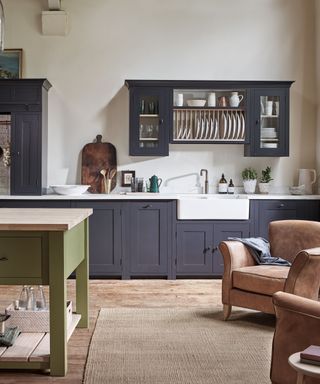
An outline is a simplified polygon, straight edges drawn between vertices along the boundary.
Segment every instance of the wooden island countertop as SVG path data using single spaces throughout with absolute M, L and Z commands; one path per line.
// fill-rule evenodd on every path
M 93 213 L 93 209 L 57 208 L 52 208 L 48 209 L 42 208 L 0 208 L 0 231 L 14 230 L 19 231 L 67 231 L 79 224 Z

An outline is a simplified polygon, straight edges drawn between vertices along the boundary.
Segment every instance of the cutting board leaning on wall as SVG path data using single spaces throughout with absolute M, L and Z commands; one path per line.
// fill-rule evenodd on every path
M 92 193 L 105 193 L 103 175 L 99 172 L 102 170 L 106 170 L 106 176 L 110 175 L 110 171 L 117 168 L 116 148 L 110 143 L 106 142 L 102 142 L 102 135 L 96 135 L 96 142 L 86 144 L 82 150 L 82 160 L 81 183 L 91 186 L 88 191 Z M 115 189 L 117 178 L 115 174 L 111 181 L 111 190 Z

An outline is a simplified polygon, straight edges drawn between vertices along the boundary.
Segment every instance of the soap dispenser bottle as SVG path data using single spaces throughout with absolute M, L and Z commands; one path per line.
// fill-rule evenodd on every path
M 227 189 L 228 194 L 234 194 L 235 188 L 232 180 L 231 178 L 228 186 L 228 191 Z
M 221 194 L 227 194 L 228 190 L 228 184 L 226 179 L 225 178 L 224 174 L 222 172 L 222 176 L 219 182 L 218 187 L 218 193 Z

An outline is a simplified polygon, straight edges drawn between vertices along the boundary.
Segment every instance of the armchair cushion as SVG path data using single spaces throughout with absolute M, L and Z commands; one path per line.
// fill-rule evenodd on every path
M 274 293 L 278 291 L 283 291 L 290 267 L 282 266 L 259 265 L 257 266 L 252 266 L 234 269 L 232 275 L 232 287 L 240 289 L 245 291 L 257 293 L 271 296 Z

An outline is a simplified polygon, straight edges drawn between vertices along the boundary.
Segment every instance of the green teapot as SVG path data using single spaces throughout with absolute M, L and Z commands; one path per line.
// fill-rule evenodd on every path
M 159 192 L 159 188 L 162 182 L 162 179 L 157 177 L 158 176 L 154 175 L 149 179 L 150 183 L 150 192 L 157 193 Z

